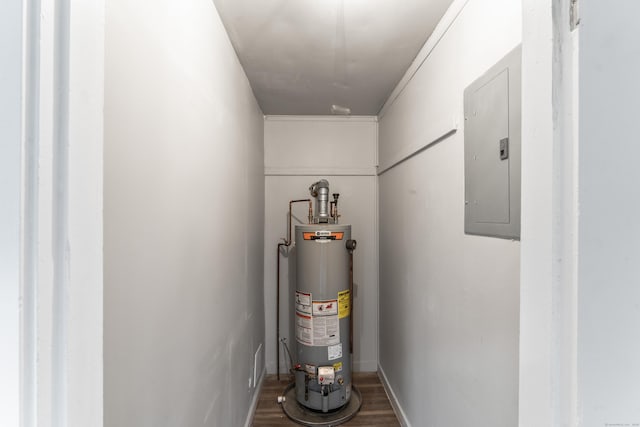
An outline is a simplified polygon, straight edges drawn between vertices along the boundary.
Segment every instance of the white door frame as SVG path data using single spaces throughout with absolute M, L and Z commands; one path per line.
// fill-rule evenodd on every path
M 21 170 L 20 163 L 21 141 L 21 84 L 22 68 L 21 64 L 22 50 L 22 6 L 20 2 L 1 2 L 0 7 L 0 95 L 0 163 L 0 425 L 13 426 L 17 425 L 19 417 L 20 363 L 20 297 L 20 190 Z
M 523 0 L 522 202 L 520 328 L 519 426 L 578 426 L 577 367 L 577 247 L 578 207 L 577 178 L 578 160 L 577 103 L 578 45 L 579 29 L 572 30 L 570 24 L 570 0 Z
M 104 0 L 22 0 L 22 25 L 2 28 L 14 32 L 21 47 L 21 56 L 1 59 L 19 62 L 21 95 L 19 136 L 21 149 L 19 246 L 13 243 L 14 264 L 8 267 L 16 272 L 15 255 L 18 250 L 21 302 L 12 297 L 17 312 L 21 308 L 21 345 L 15 348 L 16 316 L 2 332 L 2 344 L 10 342 L 9 360 L 20 359 L 21 426 L 103 426 L 102 372 L 102 172 L 104 61 Z M 523 163 L 520 384 L 520 426 L 576 425 L 575 366 L 575 258 L 571 256 L 561 266 L 555 261 L 575 248 L 575 149 L 572 120 L 563 128 L 556 127 L 555 113 L 571 115 L 574 98 L 572 74 L 578 67 L 569 60 L 575 52 L 569 31 L 561 26 L 566 20 L 565 2 L 549 0 L 523 0 Z M 15 202 L 15 190 L 2 188 L 0 202 Z M 7 18 L 15 4 L 3 1 L 0 14 Z M 2 393 L 16 389 L 16 379 L 0 385 Z M 16 143 L 2 146 L 1 154 L 9 156 Z M 557 141 L 568 138 L 570 143 L 559 151 Z M 3 362 L 3 373 L 11 370 L 11 362 Z M 1 230 L 16 233 L 15 223 Z M 1 106 L 16 104 L 6 97 Z M 555 55 L 558 47 L 566 48 L 560 56 Z
M 16 236 L 9 247 L 12 258 L 6 270 L 3 262 L 2 272 L 12 272 L 11 283 L 2 283 L 2 291 L 9 289 L 11 294 L 1 307 L 12 321 L 2 327 L 3 352 L 11 361 L 2 360 L 1 394 L 10 393 L 15 399 L 6 401 L 13 408 L 5 415 L 3 407 L 1 424 L 9 426 L 103 426 L 102 383 L 102 193 L 104 53 L 104 0 L 24 0 L 20 2 L 3 2 L 0 11 L 2 21 L 11 21 L 12 25 L 3 27 L 3 31 L 11 31 L 10 37 L 3 40 L 11 49 L 2 50 L 2 69 L 13 71 L 12 79 L 2 79 L 3 94 L 2 107 L 16 115 L 10 121 L 18 127 L 3 128 L 2 161 L 14 161 L 11 179 L 1 188 L 0 203 L 10 202 L 11 212 L 19 220 L 3 225 L 2 231 Z M 18 95 L 4 98 L 5 88 L 18 88 Z M 13 372 L 11 379 L 5 383 L 4 372 Z

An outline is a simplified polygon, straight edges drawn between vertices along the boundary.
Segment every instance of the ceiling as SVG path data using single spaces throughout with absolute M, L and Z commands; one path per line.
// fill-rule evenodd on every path
M 450 4 L 453 0 L 213 0 L 216 6 L 264 115 L 321 115 L 332 114 L 332 105 L 350 109 L 351 115 L 376 115 L 423 45 Z

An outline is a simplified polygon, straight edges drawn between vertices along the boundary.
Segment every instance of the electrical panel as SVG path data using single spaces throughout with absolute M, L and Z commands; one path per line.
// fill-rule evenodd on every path
M 465 214 L 465 233 L 471 234 L 513 239 L 520 239 L 520 210 L 521 86 L 521 48 L 517 47 L 464 90 L 464 100 Z

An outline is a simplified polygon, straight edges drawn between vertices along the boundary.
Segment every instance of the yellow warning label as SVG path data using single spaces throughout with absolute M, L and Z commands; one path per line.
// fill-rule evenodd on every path
M 346 290 L 338 293 L 338 314 L 340 319 L 346 317 L 350 315 L 350 290 Z
M 334 363 L 333 366 L 335 372 L 338 372 L 342 371 L 342 362 L 336 362 L 338 363 Z

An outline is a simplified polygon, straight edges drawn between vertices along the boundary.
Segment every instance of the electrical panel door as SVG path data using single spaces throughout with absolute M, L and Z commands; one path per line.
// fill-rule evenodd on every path
M 521 104 L 520 87 L 521 59 L 520 48 L 516 48 L 464 91 L 464 103 L 465 125 L 464 129 L 465 151 L 465 232 L 471 234 L 518 239 L 520 234 L 520 162 Z

